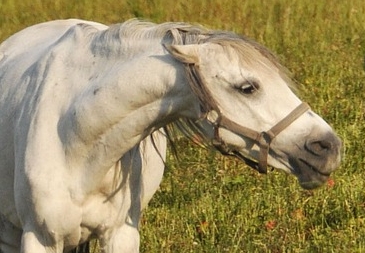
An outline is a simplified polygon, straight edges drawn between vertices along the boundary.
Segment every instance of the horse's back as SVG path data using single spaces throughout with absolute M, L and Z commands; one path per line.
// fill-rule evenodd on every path
M 94 22 L 75 19 L 69 19 L 67 20 L 58 20 L 37 24 L 26 28 L 16 33 L 10 37 L 0 44 L 0 52 L 2 57 L 0 57 L 0 64 L 4 59 L 1 58 L 14 58 L 19 55 L 39 55 L 40 51 L 46 49 L 48 46 L 56 41 L 71 27 L 78 24 L 88 24 L 100 30 L 108 28 L 104 25 L 99 23 Z

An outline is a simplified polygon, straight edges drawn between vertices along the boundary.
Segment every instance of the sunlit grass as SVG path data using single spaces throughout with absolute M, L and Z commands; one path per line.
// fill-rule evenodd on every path
M 137 17 L 157 22 L 170 21 L 185 21 L 202 24 L 211 28 L 230 30 L 253 38 L 271 49 L 292 72 L 299 85 L 299 96 L 335 128 L 344 142 L 344 159 L 341 167 L 334 175 L 329 184 L 315 191 L 300 190 L 295 178 L 275 171 L 266 176 L 260 175 L 236 161 L 225 158 L 210 151 L 201 150 L 183 140 L 177 146 L 182 159 L 179 163 L 170 157 L 162 186 L 144 214 L 141 226 L 141 252 L 365 252 L 365 157 L 363 149 L 365 142 L 364 116 L 365 112 L 364 71 L 365 33 L 365 5 L 363 0 L 333 1 L 327 0 L 269 0 L 234 0 L 230 1 L 218 0 L 187 1 L 147 0 L 93 0 L 74 1 L 6 0 L 0 2 L 0 41 L 20 29 L 36 23 L 52 19 L 76 17 L 110 24 Z

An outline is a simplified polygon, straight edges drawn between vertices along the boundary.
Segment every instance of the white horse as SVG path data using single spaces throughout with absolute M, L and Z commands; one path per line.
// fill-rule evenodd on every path
M 159 25 L 135 20 L 109 27 L 97 23 L 79 20 L 60 20 L 32 26 L 14 35 L 0 45 L 0 240 L 0 247 L 3 252 L 41 253 L 46 252 L 67 252 L 94 236 L 100 240 L 102 252 L 138 252 L 139 244 L 138 225 L 141 211 L 157 188 L 162 176 L 166 144 L 165 136 L 155 130 L 175 122 L 187 135 L 196 134 L 208 145 L 214 146 L 224 154 L 237 156 L 264 174 L 267 164 L 296 175 L 302 187 L 314 188 L 324 183 L 332 172 L 339 166 L 341 142 L 328 124 L 297 98 L 289 87 L 290 81 L 285 72 L 268 50 L 252 41 L 228 32 L 211 31 L 184 23 L 167 23 Z M 147 137 L 153 133 L 153 140 Z

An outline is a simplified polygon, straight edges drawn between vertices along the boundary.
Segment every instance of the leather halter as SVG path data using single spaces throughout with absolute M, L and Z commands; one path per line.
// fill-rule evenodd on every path
M 212 143 L 222 154 L 227 155 L 232 155 L 237 156 L 243 160 L 244 160 L 246 164 L 255 169 L 259 172 L 265 174 L 267 173 L 267 166 L 268 164 L 267 159 L 270 147 L 271 142 L 276 136 L 310 108 L 308 104 L 303 102 L 284 118 L 270 129 L 266 131 L 260 132 L 254 130 L 240 125 L 213 110 L 209 112 L 207 116 L 207 120 L 212 123 L 214 127 L 215 137 Z M 257 162 L 249 158 L 243 156 L 238 152 L 229 148 L 224 141 L 220 138 L 219 133 L 219 128 L 224 128 L 242 137 L 246 137 L 252 140 L 257 143 L 260 149 L 259 158 Z
M 211 93 L 207 88 L 201 75 L 199 75 L 199 65 L 193 64 L 186 64 L 185 67 L 187 73 L 190 80 L 190 84 L 193 91 L 198 97 L 206 113 L 206 118 L 214 127 L 215 136 L 212 142 L 212 145 L 223 154 L 235 156 L 241 159 L 249 166 L 261 173 L 266 174 L 268 164 L 267 160 L 271 143 L 273 139 L 293 122 L 303 114 L 310 109 L 309 105 L 303 102 L 290 113 L 270 129 L 266 131 L 260 132 L 240 125 L 224 116 L 220 111 L 217 103 Z M 219 128 L 224 128 L 242 137 L 245 137 L 250 139 L 257 143 L 260 149 L 258 161 L 248 158 L 244 156 L 236 150 L 230 148 L 222 139 L 219 135 Z

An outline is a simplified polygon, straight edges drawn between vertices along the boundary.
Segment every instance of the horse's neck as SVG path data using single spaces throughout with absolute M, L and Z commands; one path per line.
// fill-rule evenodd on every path
M 86 169 L 89 178 L 88 184 L 93 185 L 92 179 L 97 183 L 114 163 L 124 154 L 154 130 L 168 123 L 181 116 L 192 116 L 190 107 L 194 102 L 191 97 L 189 87 L 185 84 L 183 68 L 168 56 L 151 57 L 146 55 L 127 63 L 117 64 L 111 69 L 107 70 L 107 74 L 103 76 L 88 86 L 86 90 L 76 100 L 69 110 L 63 122 L 63 129 L 67 129 L 65 136 L 67 148 L 71 161 Z

